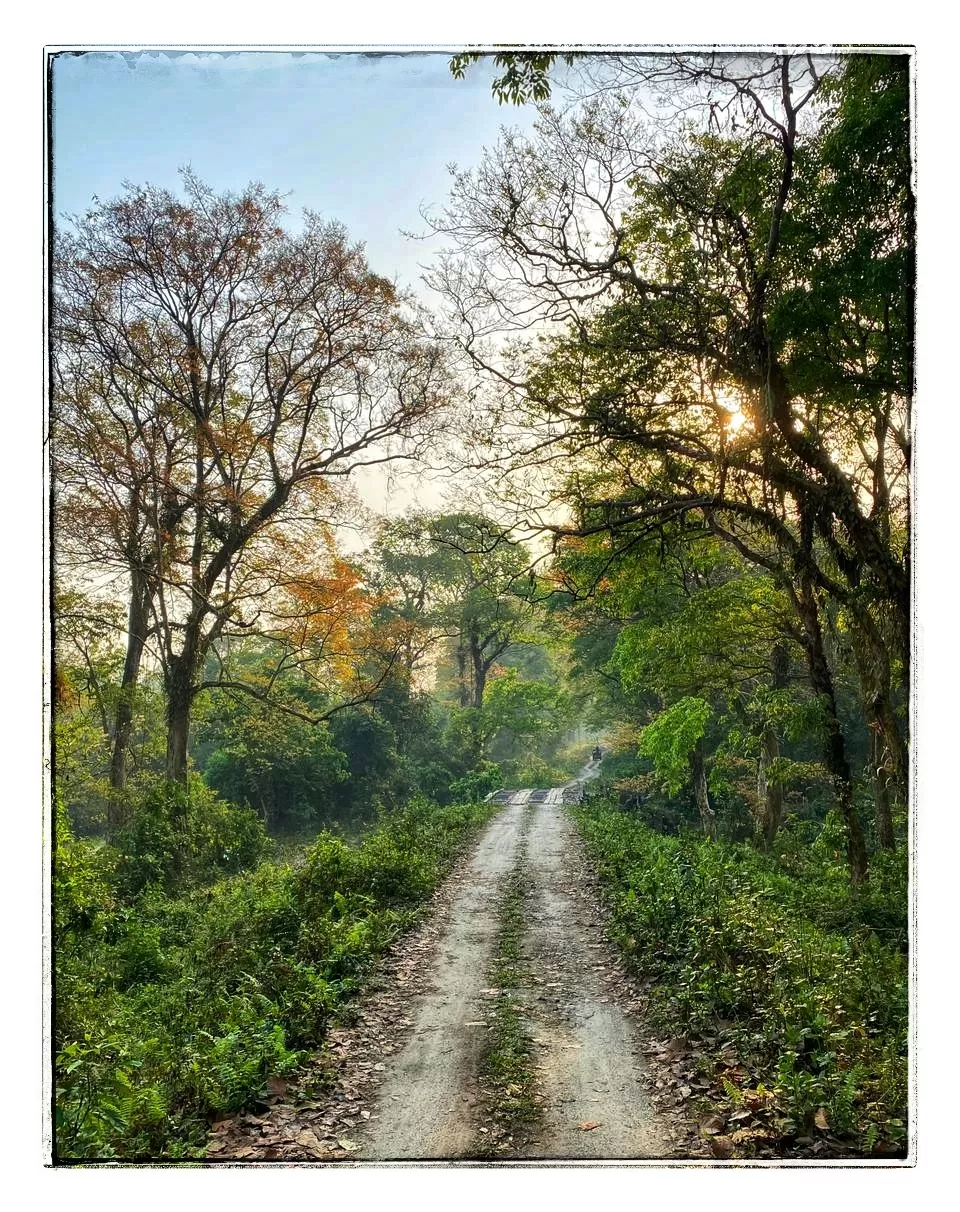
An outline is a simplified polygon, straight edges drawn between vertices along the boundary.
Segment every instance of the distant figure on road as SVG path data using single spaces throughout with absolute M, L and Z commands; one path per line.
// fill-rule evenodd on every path
M 593 748 L 592 754 L 592 760 L 596 761 L 600 761 L 602 758 L 602 752 L 601 747 L 598 745 Z

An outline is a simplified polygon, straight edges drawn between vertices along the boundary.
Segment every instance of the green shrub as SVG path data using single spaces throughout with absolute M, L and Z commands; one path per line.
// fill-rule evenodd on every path
M 111 886 L 115 857 L 112 850 L 89 841 L 76 839 L 73 834 L 68 813 L 58 794 L 54 799 L 53 878 L 53 929 L 55 946 L 67 945 L 70 936 L 76 937 L 105 924 L 112 916 L 114 909 L 114 898 Z
M 745 845 L 717 844 L 695 836 L 663 837 L 609 804 L 594 801 L 579 808 L 580 824 L 612 913 L 614 935 L 636 970 L 654 978 L 654 1016 L 665 1026 L 715 1031 L 720 1020 L 753 1066 L 755 1079 L 774 1091 L 784 1133 L 808 1133 L 819 1108 L 826 1108 L 831 1125 L 864 1152 L 898 1150 L 903 1144 L 906 1103 L 908 1010 L 907 964 L 897 923 L 905 908 L 902 857 L 888 856 L 876 863 L 876 879 L 867 891 L 850 888 L 841 847 L 835 850 L 835 823 L 830 819 L 803 855 L 788 839 L 779 840 L 785 866 Z
M 120 853 L 119 881 L 127 895 L 134 895 L 153 883 L 169 893 L 254 867 L 266 852 L 268 840 L 262 824 L 251 809 L 227 803 L 205 785 L 199 775 L 192 774 L 188 785 L 164 781 L 151 788 L 134 809 L 130 821 L 119 834 L 115 842 Z
M 503 778 L 500 767 L 496 762 L 482 761 L 477 768 L 450 783 L 450 793 L 455 801 L 470 803 L 483 801 L 487 795 L 503 786 Z
M 490 813 L 490 807 L 475 805 L 443 808 L 418 800 L 389 815 L 356 846 L 322 833 L 299 869 L 266 862 L 249 871 L 208 883 L 217 867 L 220 823 L 236 819 L 230 806 L 191 787 L 190 802 L 161 787 L 134 823 L 120 867 L 125 889 L 139 889 L 134 903 L 124 905 L 109 882 L 110 866 L 90 844 L 74 842 L 66 827 L 57 839 L 63 946 L 57 950 L 56 1148 L 59 1158 L 157 1158 L 201 1155 L 211 1117 L 234 1111 L 263 1094 L 267 1077 L 295 1072 L 303 1050 L 318 1048 L 333 1017 L 358 988 L 371 963 L 412 919 L 468 833 Z M 256 846 L 234 847 L 234 861 L 245 862 L 262 847 L 262 833 L 251 832 Z M 163 889 L 179 885 L 184 890 L 174 898 Z

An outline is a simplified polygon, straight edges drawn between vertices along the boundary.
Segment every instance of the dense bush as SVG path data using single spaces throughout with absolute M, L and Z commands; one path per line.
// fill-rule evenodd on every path
M 110 885 L 113 874 L 114 856 L 102 847 L 76 841 L 73 835 L 69 814 L 62 798 L 57 794 L 54 799 L 54 819 L 53 858 L 57 893 L 53 899 L 53 937 L 55 947 L 68 946 L 72 937 L 80 937 L 100 928 L 103 919 L 109 916 L 114 906 Z
M 501 785 L 516 788 L 547 788 L 564 783 L 576 773 L 576 768 L 584 763 L 580 760 L 571 770 L 569 763 L 565 764 L 559 759 L 549 761 L 535 754 L 529 754 L 524 757 L 508 760 L 501 763 L 502 778 Z
M 269 1076 L 294 1072 L 305 1049 L 319 1046 L 332 1015 L 355 991 L 368 965 L 412 919 L 467 835 L 490 811 L 477 805 L 442 808 L 420 801 L 390 815 L 356 847 L 322 833 L 300 869 L 265 862 L 252 871 L 170 897 L 154 879 L 131 904 L 120 899 L 97 849 L 70 836 L 67 820 L 57 834 L 57 1088 L 56 1143 L 58 1158 L 187 1157 L 202 1148 L 210 1118 L 236 1109 L 259 1096 Z M 154 839 L 139 855 L 158 853 L 170 838 L 155 822 L 161 811 L 155 802 L 143 818 L 153 824 L 137 836 Z M 145 859 L 135 870 L 155 871 Z M 213 797 L 200 800 L 213 813 Z
M 294 738 L 299 744 L 288 743 L 284 750 L 269 749 L 269 737 L 257 746 L 257 734 L 247 735 L 211 752 L 204 762 L 203 777 L 209 785 L 230 801 L 249 805 L 256 809 L 267 828 L 279 832 L 290 832 L 318 826 L 336 805 L 337 793 L 347 774 L 344 755 L 332 747 L 327 730 L 297 722 L 301 726 Z
M 504 786 L 504 777 L 499 764 L 483 760 L 475 769 L 451 783 L 451 794 L 468 802 L 472 802 L 484 799 L 488 794 Z
M 152 883 L 169 892 L 204 883 L 228 873 L 238 873 L 255 865 L 264 855 L 269 843 L 262 823 L 251 809 L 222 800 L 198 775 L 191 775 L 188 787 L 165 781 L 158 782 L 136 803 L 129 821 L 115 839 L 120 856 L 118 873 L 121 886 L 133 895 Z
M 875 865 L 868 889 L 852 890 L 845 869 L 841 826 L 831 818 L 812 841 L 782 836 L 777 857 L 764 856 L 749 846 L 711 843 L 694 835 L 662 837 L 609 803 L 595 801 L 579 808 L 581 826 L 611 909 L 616 939 L 636 970 L 654 979 L 653 1012 L 665 1025 L 683 1022 L 690 1030 L 711 1029 L 722 1020 L 759 1080 L 773 1092 L 785 1134 L 807 1133 L 819 1109 L 824 1107 L 832 1127 L 865 1153 L 902 1147 L 906 1123 L 908 1001 L 905 906 L 905 859 L 894 855 Z

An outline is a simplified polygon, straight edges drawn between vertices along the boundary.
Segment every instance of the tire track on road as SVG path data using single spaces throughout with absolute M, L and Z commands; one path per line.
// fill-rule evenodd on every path
M 474 1110 L 477 1102 L 477 1079 L 483 1044 L 482 992 L 500 928 L 498 911 L 503 881 L 513 868 L 526 816 L 528 792 L 515 794 L 504 811 L 492 821 L 478 843 L 459 890 L 451 904 L 447 928 L 438 944 L 428 990 L 416 1010 L 412 1029 L 403 1049 L 390 1060 L 358 1157 L 369 1161 L 453 1159 L 475 1156 L 478 1131 Z
M 614 965 L 603 932 L 603 923 L 583 891 L 584 856 L 575 824 L 560 803 L 543 803 L 537 809 L 529 831 L 527 877 L 528 885 L 525 957 L 532 977 L 528 1000 L 542 1110 L 540 1129 L 521 1152 L 529 1159 L 636 1159 L 661 1157 L 671 1151 L 672 1143 L 650 1104 L 643 1082 L 644 1067 L 634 1026 L 607 983 Z

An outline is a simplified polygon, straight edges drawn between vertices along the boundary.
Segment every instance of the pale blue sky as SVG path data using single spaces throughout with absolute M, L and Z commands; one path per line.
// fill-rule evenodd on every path
M 408 286 L 418 286 L 418 264 L 430 259 L 432 245 L 404 240 L 398 229 L 422 230 L 419 205 L 442 203 L 448 187 L 447 163 L 472 166 L 503 125 L 529 127 L 534 111 L 498 105 L 490 93 L 493 66 L 475 65 L 462 82 L 451 78 L 448 68 L 449 53 L 374 56 L 242 51 L 234 54 L 166 52 L 98 52 L 58 57 L 54 63 L 54 213 L 83 211 L 94 194 L 106 199 L 120 192 L 123 179 L 177 187 L 177 169 L 186 163 L 216 188 L 239 188 L 253 178 L 290 195 L 291 223 L 304 205 L 345 224 L 352 239 L 365 241 L 371 268 Z
M 295 227 L 304 206 L 345 224 L 351 239 L 364 242 L 371 268 L 428 298 L 419 280 L 421 264 L 430 261 L 437 242 L 409 241 L 399 230 L 423 231 L 420 204 L 442 205 L 449 186 L 448 163 L 471 167 L 504 126 L 530 127 L 534 110 L 498 105 L 490 92 L 493 64 L 475 64 L 463 81 L 454 80 L 448 69 L 449 53 L 378 55 L 243 51 L 235 52 L 97 52 L 57 57 L 53 67 L 54 214 L 83 212 L 95 194 L 106 200 L 121 192 L 123 180 L 179 188 L 178 167 L 188 164 L 216 189 L 238 189 L 254 178 L 288 196 L 288 224 Z M 449 481 L 399 466 L 391 473 L 369 468 L 354 479 L 365 502 L 379 512 L 396 513 L 412 506 L 442 508 Z M 360 542 L 344 535 L 347 547 Z

